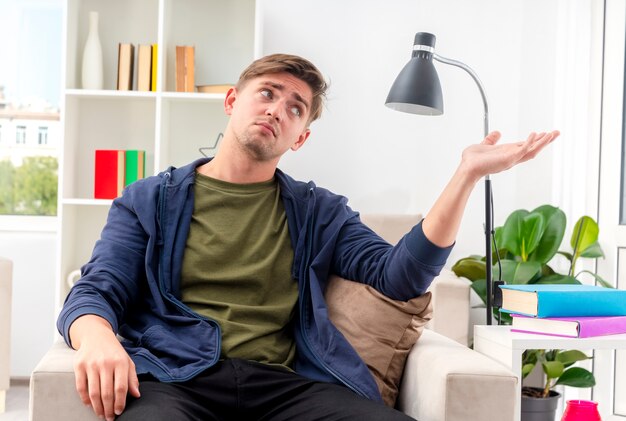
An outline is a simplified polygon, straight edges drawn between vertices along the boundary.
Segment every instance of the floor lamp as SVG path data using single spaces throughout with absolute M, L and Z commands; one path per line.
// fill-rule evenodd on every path
M 385 103 L 389 108 L 404 112 L 423 115 L 443 115 L 443 99 L 441 85 L 435 68 L 433 64 L 433 59 L 442 63 L 458 67 L 466 71 L 472 77 L 479 89 L 484 105 L 484 137 L 489 133 L 488 112 L 488 104 L 483 85 L 473 70 L 461 62 L 438 56 L 434 51 L 436 36 L 425 32 L 419 32 L 415 36 L 411 59 L 400 72 L 391 88 Z M 492 270 L 492 260 L 493 210 L 490 175 L 485 175 L 485 222 L 486 272 L 486 320 L 488 325 L 492 325 L 492 313 L 494 292 Z

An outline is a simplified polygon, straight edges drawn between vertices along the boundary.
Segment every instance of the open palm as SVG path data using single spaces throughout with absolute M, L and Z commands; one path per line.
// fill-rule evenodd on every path
M 495 131 L 489 134 L 480 144 L 476 144 L 468 147 L 463 151 L 462 158 L 462 162 L 471 174 L 478 178 L 491 174 L 502 172 L 518 164 L 533 158 L 547 145 L 559 136 L 560 132 L 556 131 L 537 133 L 531 133 L 525 141 L 502 144 L 497 144 L 501 136 L 499 132 Z

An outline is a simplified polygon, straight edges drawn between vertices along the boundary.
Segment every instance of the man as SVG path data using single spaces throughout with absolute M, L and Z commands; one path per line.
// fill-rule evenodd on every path
M 328 319 L 322 294 L 330 273 L 369 284 L 393 299 L 407 300 L 423 293 L 444 264 L 455 237 L 467 199 L 478 179 L 532 158 L 557 136 L 558 132 L 533 134 L 524 142 L 496 146 L 500 134 L 493 132 L 481 143 L 465 149 L 460 165 L 427 217 L 392 248 L 363 224 L 342 198 L 310 183 L 297 182 L 276 168 L 284 152 L 301 148 L 310 134 L 309 124 L 320 116 L 326 84 L 316 66 L 297 56 L 273 55 L 256 60 L 243 72 L 236 86 L 227 93 L 223 108 L 230 117 L 218 154 L 211 160 L 201 160 L 134 183 L 113 203 L 106 225 L 81 278 L 69 294 L 57 324 L 67 343 L 77 350 L 75 362 L 76 386 L 82 401 L 107 420 L 177 420 L 244 419 L 257 420 L 410 419 L 403 414 L 382 404 L 375 382 L 362 361 Z

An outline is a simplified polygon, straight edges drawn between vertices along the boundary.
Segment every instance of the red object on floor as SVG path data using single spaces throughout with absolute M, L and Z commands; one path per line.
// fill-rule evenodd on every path
M 560 421 L 601 421 L 601 418 L 597 408 L 598 404 L 597 402 L 585 400 L 568 400 L 566 408 Z

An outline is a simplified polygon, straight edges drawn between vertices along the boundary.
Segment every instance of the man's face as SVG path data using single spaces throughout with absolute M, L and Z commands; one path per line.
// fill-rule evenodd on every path
M 262 161 L 277 160 L 289 149 L 298 150 L 306 140 L 310 132 L 307 126 L 312 98 L 312 92 L 309 86 L 303 81 L 287 73 L 277 73 L 260 76 L 250 80 L 239 90 L 234 88 L 229 91 L 226 97 L 225 106 L 226 113 L 231 116 L 229 123 L 232 129 L 238 145 L 254 159 Z

